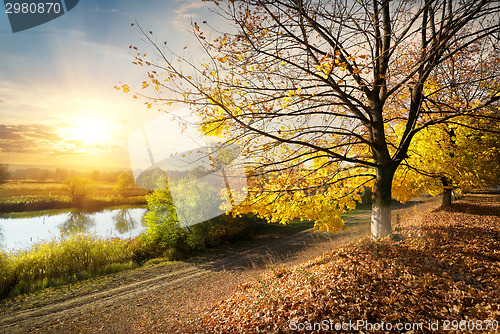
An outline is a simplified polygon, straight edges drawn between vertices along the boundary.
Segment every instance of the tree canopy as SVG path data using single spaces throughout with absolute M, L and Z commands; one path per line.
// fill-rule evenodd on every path
M 393 187 L 393 182 L 401 184 L 408 174 L 397 170 L 413 164 L 413 141 L 437 136 L 439 131 L 455 121 L 493 117 L 490 121 L 498 122 L 498 114 L 485 115 L 485 108 L 499 108 L 500 93 L 499 70 L 500 4 L 496 1 L 421 0 L 417 1 L 269 0 L 247 0 L 243 1 L 213 1 L 210 6 L 232 27 L 220 32 L 208 22 L 193 22 L 193 30 L 205 55 L 205 61 L 199 64 L 186 54 L 177 54 L 158 41 L 152 31 L 147 32 L 139 27 L 154 49 L 149 56 L 131 45 L 136 64 L 147 68 L 147 79 L 142 84 L 143 92 L 134 92 L 134 97 L 145 96 L 147 106 L 173 113 L 172 103 L 188 104 L 202 120 L 201 130 L 208 135 L 220 135 L 239 145 L 248 162 L 250 177 L 248 199 L 237 211 L 251 211 L 271 220 L 284 222 L 295 217 L 316 220 L 316 227 L 334 230 L 342 227 L 341 213 L 354 207 L 363 186 L 373 186 L 372 238 L 381 238 L 391 234 L 390 206 L 392 197 L 408 192 L 405 187 Z M 124 83 L 120 88 L 127 93 L 131 89 Z
M 95 186 L 93 182 L 87 178 L 75 176 L 67 179 L 63 182 L 67 189 L 74 204 L 81 205 L 84 200 L 90 195 Z
M 126 197 L 128 197 L 133 189 L 136 187 L 133 176 L 131 173 L 126 172 L 122 172 L 117 178 L 116 185 L 115 184 L 114 190 L 118 192 L 121 196 Z

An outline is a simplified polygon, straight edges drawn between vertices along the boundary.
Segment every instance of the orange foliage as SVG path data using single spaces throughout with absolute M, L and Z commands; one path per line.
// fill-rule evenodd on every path
M 487 328 L 486 319 L 500 321 L 500 309 L 498 305 L 500 298 L 500 269 L 497 252 L 500 247 L 500 205 L 497 197 L 476 197 L 460 202 L 450 211 L 436 211 L 428 213 L 421 219 L 416 219 L 402 231 L 402 241 L 397 242 L 386 239 L 375 242 L 364 241 L 334 250 L 313 261 L 301 265 L 295 268 L 275 270 L 253 282 L 241 285 L 230 298 L 221 302 L 205 316 L 205 324 L 209 331 L 221 333 L 266 332 L 288 332 L 293 324 L 319 322 L 326 320 L 338 323 L 361 320 L 377 323 L 422 323 L 424 331 L 429 332 L 429 322 L 439 321 L 441 331 L 446 320 L 463 321 L 461 326 L 482 323 L 482 329 L 486 334 L 495 332 L 491 326 Z

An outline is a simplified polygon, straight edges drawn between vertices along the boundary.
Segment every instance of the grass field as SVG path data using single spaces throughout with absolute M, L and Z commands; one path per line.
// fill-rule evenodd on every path
M 17 212 L 41 210 L 69 208 L 73 206 L 69 191 L 64 183 L 56 181 L 48 181 L 44 182 L 36 181 L 8 181 L 0 186 L 0 212 Z M 109 206 L 124 204 L 145 204 L 145 191 L 141 189 L 137 188 L 131 190 L 127 198 L 122 197 L 114 189 L 116 183 L 110 182 L 95 182 L 92 190 L 88 195 L 87 200 L 83 204 L 85 209 L 97 209 Z

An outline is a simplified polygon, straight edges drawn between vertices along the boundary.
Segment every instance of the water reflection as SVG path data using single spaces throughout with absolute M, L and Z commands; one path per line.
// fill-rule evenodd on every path
M 75 233 L 80 232 L 89 232 L 90 228 L 95 226 L 95 219 L 88 213 L 83 212 L 78 210 L 74 210 L 69 213 L 68 219 L 59 226 L 61 234 L 65 236 L 68 236 Z
M 133 229 L 137 226 L 137 222 L 131 215 L 129 210 L 127 209 L 120 209 L 114 214 L 112 218 L 114 223 L 115 223 L 115 229 L 116 229 L 118 233 L 123 234 Z
M 58 238 L 62 235 L 66 237 L 76 232 L 80 232 L 91 233 L 104 238 L 132 238 L 139 235 L 144 229 L 142 218 L 147 210 L 144 208 L 126 208 L 122 207 L 111 210 L 105 210 L 93 213 L 79 211 L 75 210 L 63 212 L 46 212 L 39 216 L 23 218 L 0 218 L 0 248 L 7 250 L 16 250 L 25 249 L 39 242 L 52 240 L 54 238 Z

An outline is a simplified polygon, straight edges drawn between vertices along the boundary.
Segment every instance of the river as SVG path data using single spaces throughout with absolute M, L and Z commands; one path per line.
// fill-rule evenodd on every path
M 106 238 L 116 237 L 122 239 L 135 237 L 141 233 L 145 228 L 142 222 L 142 218 L 147 209 L 141 208 L 119 207 L 120 208 L 109 209 L 91 213 L 79 211 L 74 209 L 63 212 L 46 211 L 35 217 L 23 218 L 0 218 L 0 244 L 4 250 L 15 251 L 29 248 L 33 245 L 42 241 L 49 241 L 53 239 L 71 235 L 76 232 L 92 233 L 98 236 Z

